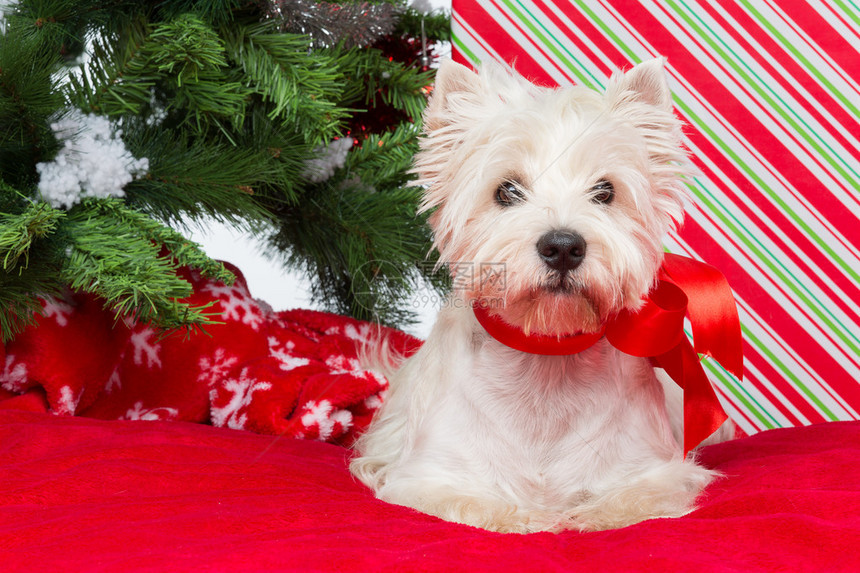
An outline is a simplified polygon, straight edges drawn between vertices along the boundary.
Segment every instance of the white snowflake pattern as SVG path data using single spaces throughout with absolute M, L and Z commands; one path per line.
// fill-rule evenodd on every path
M 318 427 L 319 440 L 324 441 L 331 437 L 336 424 L 339 424 L 344 432 L 348 430 L 352 425 L 353 417 L 351 411 L 340 409 L 334 409 L 331 403 L 327 400 L 322 400 L 318 402 L 312 401 L 307 402 L 304 407 L 305 412 L 301 418 L 301 422 L 307 428 Z
M 227 392 L 232 392 L 232 396 L 226 405 L 222 407 L 211 406 L 211 420 L 214 426 L 227 427 L 233 429 L 245 429 L 248 414 L 239 412 L 251 404 L 254 392 L 272 389 L 271 383 L 258 380 L 248 376 L 247 368 L 243 368 L 238 378 L 225 380 L 222 386 Z M 210 400 L 214 403 L 217 398 L 218 390 L 213 388 L 210 392 Z
M 173 420 L 177 418 L 178 414 L 178 409 L 167 407 L 144 408 L 142 402 L 138 401 L 133 408 L 128 410 L 124 416 L 119 419 L 129 420 L 143 420 L 147 421 L 166 420 Z
M 198 363 L 200 371 L 197 378 L 197 382 L 205 382 L 207 387 L 211 388 L 225 377 L 233 366 L 238 363 L 238 357 L 227 354 L 226 349 L 222 348 L 218 348 L 212 357 L 201 357 Z
M 62 415 L 74 415 L 83 393 L 83 388 L 76 396 L 70 386 L 67 385 L 60 388 L 57 407 L 54 411 L 55 414 Z
M 151 340 L 156 334 L 154 329 L 147 327 L 131 335 L 130 340 L 134 353 L 133 358 L 135 365 L 140 366 L 145 358 L 147 364 L 147 368 L 151 369 L 154 367 L 161 368 L 162 364 L 159 355 L 161 348 L 161 344 L 156 341 Z
M 112 394 L 113 392 L 122 388 L 122 382 L 120 374 L 121 367 L 127 352 L 124 350 L 120 355 L 116 366 L 111 374 L 105 384 L 105 392 L 108 394 Z
M 28 380 L 27 368 L 24 362 L 15 363 L 15 355 L 7 354 L 3 370 L 0 374 L 0 386 L 8 391 L 18 393 L 24 391 L 24 386 Z
M 295 343 L 287 340 L 279 350 L 278 346 L 280 342 L 275 336 L 271 336 L 266 340 L 268 341 L 269 355 L 279 361 L 279 369 L 289 371 L 299 367 L 304 366 L 310 363 L 309 359 L 304 357 L 296 356 L 291 352 L 295 349 Z
M 240 285 L 226 286 L 209 283 L 202 290 L 208 292 L 219 299 L 222 309 L 222 319 L 237 321 L 249 326 L 255 331 L 259 330 L 264 321 L 264 311 L 256 300 L 252 298 L 246 288 Z
M 388 393 L 387 388 L 378 393 L 367 397 L 364 402 L 365 407 L 370 410 L 375 411 L 381 407 Z
M 388 387 L 388 382 L 385 376 L 381 373 L 375 370 L 369 369 L 365 369 L 358 358 L 341 355 L 333 355 L 328 356 L 325 360 L 325 364 L 329 367 L 331 375 L 347 374 L 358 377 L 363 377 L 368 376 L 378 383 L 381 387 Z
M 59 327 L 65 327 L 68 323 L 68 317 L 72 314 L 74 310 L 72 306 L 66 303 L 59 301 L 52 297 L 44 297 L 42 300 L 42 315 L 46 318 L 54 318 Z
M 324 332 L 328 335 L 337 334 L 345 336 L 363 345 L 372 342 L 376 338 L 374 335 L 374 328 L 369 324 L 359 324 L 358 326 L 351 324 L 347 324 L 343 326 L 340 325 L 331 327 Z
M 364 371 L 360 362 L 357 358 L 343 355 L 337 355 L 333 354 L 326 357 L 325 362 L 332 374 L 344 374 L 348 373 L 353 374 L 359 374 Z

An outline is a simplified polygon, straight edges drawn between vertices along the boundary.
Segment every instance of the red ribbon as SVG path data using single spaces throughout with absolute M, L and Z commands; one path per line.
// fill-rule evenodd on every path
M 700 362 L 698 354 L 710 355 L 738 379 L 742 378 L 743 362 L 740 324 L 732 292 L 724 276 L 712 266 L 683 256 L 666 253 L 656 287 L 646 296 L 643 306 L 635 313 L 624 311 L 609 320 L 599 332 L 559 336 L 529 335 L 480 307 L 474 307 L 475 316 L 486 331 L 498 341 L 512 348 L 533 354 L 552 355 L 575 354 L 590 347 L 604 336 L 611 345 L 627 354 L 650 358 L 655 365 L 662 368 L 684 390 L 684 451 L 685 455 L 720 427 L 727 417 Z M 694 344 L 690 343 L 683 330 L 684 316 L 690 318 Z

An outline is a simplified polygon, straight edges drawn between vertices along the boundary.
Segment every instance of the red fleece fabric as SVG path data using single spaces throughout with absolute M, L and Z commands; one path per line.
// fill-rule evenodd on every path
M 842 422 L 770 431 L 703 449 L 703 463 L 726 474 L 705 491 L 698 510 L 682 518 L 650 520 L 621 530 L 591 533 L 497 534 L 449 522 L 377 500 L 347 472 L 349 449 L 317 441 L 288 439 L 182 422 L 107 421 L 4 409 L 0 414 L 0 558 L 3 571 L 64 570 L 82 571 L 177 570 L 212 571 L 573 571 L 860 571 L 860 471 L 860 422 Z
M 183 420 L 296 438 L 318 439 L 348 445 L 366 426 L 383 399 L 388 382 L 381 373 L 361 367 L 357 356 L 361 345 L 384 337 L 394 351 L 406 355 L 420 347 L 420 341 L 401 332 L 341 316 L 304 309 L 274 313 L 266 304 L 251 298 L 239 269 L 227 265 L 238 278 L 232 287 L 208 280 L 187 269 L 179 271 L 195 288 L 188 302 L 197 306 L 216 300 L 210 311 L 220 314 L 221 325 L 207 327 L 208 336 L 198 333 L 187 339 L 178 333 L 162 338 L 150 325 L 116 320 L 91 296 L 70 293 L 62 300 L 43 300 L 43 313 L 37 323 L 4 347 L 0 343 L 0 408 L 14 408 L 106 419 Z

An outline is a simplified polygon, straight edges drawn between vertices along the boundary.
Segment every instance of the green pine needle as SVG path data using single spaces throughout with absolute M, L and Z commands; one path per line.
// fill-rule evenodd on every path
M 63 230 L 72 240 L 63 277 L 72 289 L 97 294 L 118 316 L 133 316 L 142 322 L 152 322 L 157 326 L 168 329 L 200 327 L 210 323 L 212 315 L 203 312 L 209 305 L 194 307 L 180 301 L 192 293 L 191 285 L 175 273 L 177 265 L 192 265 L 214 279 L 232 283 L 232 276 L 220 264 L 210 260 L 197 246 L 190 243 L 177 233 L 126 207 L 115 199 L 85 201 L 72 210 L 64 221 Z
M 2 270 L 8 273 L 17 266 L 21 272 L 29 266 L 29 251 L 34 241 L 47 236 L 54 232 L 64 213 L 44 203 L 33 203 L 22 213 L 0 213 L 0 261 L 2 261 Z M 0 189 L 5 187 L 0 183 Z

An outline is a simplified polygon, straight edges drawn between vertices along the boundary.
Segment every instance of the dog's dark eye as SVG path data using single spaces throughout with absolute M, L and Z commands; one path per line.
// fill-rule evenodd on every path
M 507 207 L 524 200 L 524 195 L 522 189 L 515 183 L 511 181 L 504 181 L 497 189 L 495 195 L 495 199 L 498 204 L 504 207 Z
M 607 205 L 613 202 L 615 194 L 614 185 L 609 181 L 604 179 L 599 181 L 598 183 L 591 188 L 591 200 L 597 203 Z

